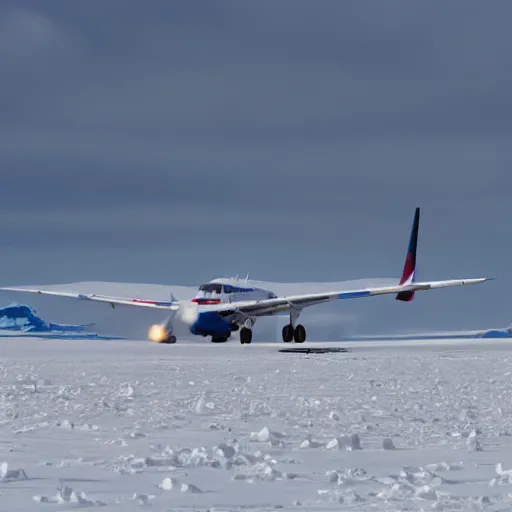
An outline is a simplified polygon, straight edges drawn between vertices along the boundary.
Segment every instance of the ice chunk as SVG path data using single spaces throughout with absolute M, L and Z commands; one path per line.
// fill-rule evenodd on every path
M 176 479 L 170 477 L 166 477 L 159 485 L 159 487 L 164 490 L 168 491 L 173 489 L 176 488 L 176 487 L 178 483 Z
M 483 451 L 479 441 L 477 433 L 474 429 L 469 435 L 467 439 L 466 444 L 468 451 L 476 452 L 479 451 Z
M 9 470 L 7 462 L 3 462 L 0 466 L 0 478 L 2 481 L 25 480 L 29 479 L 23 469 L 17 469 Z

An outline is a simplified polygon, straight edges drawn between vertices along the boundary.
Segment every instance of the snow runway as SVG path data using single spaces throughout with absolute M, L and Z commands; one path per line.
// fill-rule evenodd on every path
M 512 509 L 512 477 L 505 471 L 512 467 L 512 343 L 505 339 L 402 341 L 388 342 L 312 343 L 308 346 L 347 347 L 348 353 L 307 355 L 279 353 L 282 343 L 255 343 L 247 347 L 234 342 L 223 345 L 183 341 L 173 346 L 131 341 L 62 340 L 12 338 L 0 340 L 0 464 L 0 502 L 4 511 L 63 510 L 104 505 L 107 510 L 217 510 L 274 510 L 278 508 L 301 510 L 508 510 Z

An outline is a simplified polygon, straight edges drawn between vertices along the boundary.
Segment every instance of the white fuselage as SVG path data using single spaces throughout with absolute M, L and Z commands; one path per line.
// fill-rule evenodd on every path
M 244 315 L 235 310 L 226 312 L 219 316 L 215 310 L 209 310 L 208 305 L 229 304 L 246 301 L 255 301 L 277 297 L 274 293 L 261 287 L 248 280 L 244 280 L 224 278 L 220 278 L 207 282 L 200 286 L 197 293 L 192 302 L 197 304 L 201 308 L 192 315 L 193 321 L 189 322 L 189 329 L 192 334 L 227 339 L 233 331 L 243 326 L 253 326 L 254 319 Z
M 216 307 L 220 304 L 234 304 L 249 301 L 257 301 L 267 299 L 276 298 L 276 294 L 264 288 L 257 283 L 246 279 L 218 278 L 202 284 L 190 302 L 187 301 L 181 305 L 180 319 L 185 323 L 192 334 L 200 336 L 212 336 L 212 339 L 219 339 L 226 340 L 232 332 L 244 326 L 253 326 L 255 319 L 241 313 L 234 307 L 231 312 L 229 308 L 219 315 Z M 151 327 L 149 337 L 155 341 L 166 338 L 172 330 L 173 315 L 162 323 Z

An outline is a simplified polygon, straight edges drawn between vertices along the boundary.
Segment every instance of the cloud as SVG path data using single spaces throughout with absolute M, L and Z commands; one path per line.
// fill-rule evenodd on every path
M 0 64 L 3 74 L 2 83 L 0 87 L 0 106 L 2 110 L 2 128 L 12 127 L 19 115 L 25 115 L 35 106 L 46 98 L 51 98 L 57 74 L 63 74 L 69 67 L 80 50 L 74 37 L 45 14 L 30 8 L 11 7 L 3 5 L 0 9 Z
M 48 55 L 60 50 L 67 43 L 59 29 L 54 24 L 51 19 L 32 10 L 22 9 L 17 8 L 13 9 L 3 9 L 2 11 L 2 17 L 0 21 L 0 43 L 2 50 L 2 54 L 4 58 L 8 56 L 19 59 L 30 59 L 32 63 L 36 62 L 44 54 Z
M 508 255 L 503 241 L 491 233 L 499 220 L 509 216 L 512 68 L 508 67 L 512 3 L 494 2 L 427 3 L 393 0 L 385 3 L 336 1 L 4 2 L 0 8 L 0 212 L 3 232 L 13 249 L 39 251 L 50 240 L 55 251 L 64 247 L 87 248 L 90 257 L 80 262 L 79 252 L 67 262 L 92 275 L 98 267 L 118 275 L 118 252 L 109 260 L 105 248 L 124 247 L 137 252 L 132 261 L 154 259 L 155 247 L 183 255 L 179 275 L 195 283 L 197 261 L 204 265 L 204 275 L 240 264 L 241 270 L 257 268 L 265 278 L 278 270 L 300 280 L 385 274 L 391 269 L 388 258 L 400 257 L 410 220 L 405 218 L 419 203 L 426 214 L 422 234 L 422 272 L 479 269 L 506 276 Z M 151 270 L 160 275 L 167 272 L 168 258 L 160 255 Z M 198 248 L 209 253 L 209 261 L 195 259 L 194 268 L 186 266 Z M 495 249 L 484 255 L 474 244 Z
M 35 101 L 26 118 L 17 116 L 13 126 L 26 128 L 26 120 L 45 133 L 42 143 L 49 144 L 64 135 L 79 152 L 89 140 L 88 150 L 102 155 L 110 138 L 130 143 L 129 155 L 177 146 L 215 146 L 228 143 L 245 147 L 267 147 L 274 139 L 289 145 L 305 140 L 314 145 L 328 137 L 333 141 L 410 135 L 426 136 L 503 130 L 510 112 L 506 100 L 512 72 L 502 64 L 507 46 L 499 26 L 490 32 L 489 22 L 496 22 L 492 10 L 472 7 L 465 9 L 464 28 L 457 26 L 460 10 L 401 3 L 394 8 L 363 5 L 349 9 L 334 2 L 313 10 L 305 2 L 275 4 L 261 3 L 257 7 L 222 1 L 212 8 L 196 11 L 177 4 L 172 8 L 159 1 L 142 10 L 129 2 L 92 16 L 93 9 L 79 6 L 51 13 L 57 21 L 32 13 L 50 35 L 71 30 L 82 44 L 81 52 L 75 47 L 77 66 L 62 66 L 58 59 L 52 73 L 52 94 Z M 69 48 L 69 42 L 62 39 L 61 48 Z

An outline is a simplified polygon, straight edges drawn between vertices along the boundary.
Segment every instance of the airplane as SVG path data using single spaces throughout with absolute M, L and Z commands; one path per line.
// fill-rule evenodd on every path
M 165 301 L 131 298 L 17 287 L 0 288 L 0 291 L 25 292 L 107 303 L 114 307 L 121 306 L 144 307 L 168 311 L 168 316 L 162 323 L 151 326 L 148 333 L 149 340 L 159 343 L 170 344 L 176 343 L 177 339 L 174 333 L 173 323 L 178 317 L 187 327 L 191 334 L 211 338 L 212 343 L 222 343 L 228 341 L 233 332 L 238 331 L 241 344 L 251 344 L 253 335 L 253 327 L 258 317 L 280 315 L 284 314 L 289 315 L 289 321 L 282 329 L 282 342 L 304 343 L 307 337 L 305 327 L 298 322 L 302 310 L 307 307 L 337 300 L 353 299 L 381 295 L 394 294 L 397 301 L 408 302 L 413 300 L 416 292 L 434 289 L 483 283 L 494 278 L 477 278 L 434 281 L 416 281 L 416 259 L 420 214 L 420 207 L 416 208 L 405 261 L 401 277 L 396 285 L 371 287 L 349 290 L 334 290 L 327 292 L 278 296 L 270 290 L 265 289 L 253 281 L 236 278 L 217 278 L 200 285 L 196 295 L 192 300 L 177 300 L 171 292 L 170 301 Z

